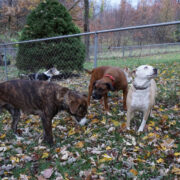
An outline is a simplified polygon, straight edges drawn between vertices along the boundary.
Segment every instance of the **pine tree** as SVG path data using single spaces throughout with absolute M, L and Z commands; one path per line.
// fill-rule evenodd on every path
M 85 48 L 82 42 L 80 37 L 72 37 L 70 38 L 65 38 L 56 40 L 36 42 L 32 43 L 24 43 L 19 45 L 19 47 L 16 64 L 20 70 L 31 71 L 36 71 L 42 68 L 47 69 L 51 67 L 57 67 L 57 68 L 65 71 L 80 70 L 83 68 L 83 64 L 85 59 Z M 32 11 L 27 18 L 27 22 L 25 26 L 22 31 L 22 34 L 20 40 L 22 41 L 27 40 L 38 39 L 42 38 L 59 36 L 64 35 L 81 33 L 80 32 L 79 28 L 72 22 L 72 18 L 64 6 L 57 1 L 59 0 L 45 0 L 39 4 L 37 8 Z

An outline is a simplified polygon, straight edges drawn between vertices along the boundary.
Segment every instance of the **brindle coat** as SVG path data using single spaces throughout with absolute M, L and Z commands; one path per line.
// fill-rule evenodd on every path
M 73 91 L 65 87 L 59 86 L 58 84 L 42 81 L 15 80 L 0 83 L 0 111 L 4 108 L 10 112 L 13 120 L 12 125 L 12 129 L 16 134 L 17 129 L 17 125 L 20 118 L 20 110 L 28 114 L 32 114 L 39 115 L 42 121 L 44 132 L 44 139 L 48 144 L 53 144 L 52 127 L 52 119 L 59 111 L 64 110 L 74 116 L 78 121 L 86 115 L 87 111 L 87 102 L 86 97 L 75 91 Z

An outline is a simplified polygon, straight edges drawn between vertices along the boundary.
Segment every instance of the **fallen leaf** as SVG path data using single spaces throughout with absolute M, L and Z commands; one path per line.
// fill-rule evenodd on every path
M 91 124 L 94 124 L 100 122 L 96 117 L 95 119 L 93 119 L 91 120 Z
M 40 173 L 42 174 L 44 178 L 50 178 L 53 173 L 53 168 L 50 168 L 46 169 Z
M 0 139 L 4 139 L 6 136 L 6 134 L 2 134 L 1 136 L 0 134 Z
M 44 159 L 48 157 L 49 155 L 49 153 L 45 152 L 44 152 L 42 156 L 42 159 Z
M 109 145 L 108 147 L 107 145 L 106 150 L 108 150 L 112 149 Z
M 56 148 L 55 151 L 57 153 L 58 153 L 62 150 L 60 148 Z
M 155 162 L 160 163 L 164 163 L 164 160 L 161 158 L 160 158 Z
M 75 147 L 76 145 L 76 148 L 80 148 L 84 147 L 84 142 L 82 141 L 78 141 L 80 142 L 76 143 Z
M 176 152 L 175 154 L 174 152 L 174 156 L 180 156 L 180 152 Z
M 68 151 L 64 151 L 62 156 L 61 159 L 62 160 L 67 160 L 69 156 L 69 152 Z
M 99 134 L 94 133 L 96 134 L 94 134 L 89 138 L 94 141 L 97 139 L 98 135 Z
M 105 125 L 106 123 L 106 119 L 103 115 L 103 119 L 102 119 L 101 123 Z
M 20 180 L 28 180 L 28 176 L 23 174 L 20 174 Z
M 115 127 L 116 125 L 116 127 L 120 125 L 120 122 L 115 120 L 111 120 L 114 125 Z
M 28 123 L 32 122 L 32 119 L 29 119 L 25 121 L 26 124 L 30 124 Z
M 40 176 L 36 176 L 38 180 L 46 180 L 41 174 Z
M 174 166 L 172 170 L 170 171 L 173 173 L 177 175 L 180 175 L 180 168 L 178 168 Z
M 18 157 L 12 156 L 11 155 L 10 159 L 12 163 L 18 163 L 20 161 Z
M 130 172 L 135 176 L 139 175 L 138 174 L 137 170 L 133 169 L 131 169 Z
M 5 147 L 0 147 L 0 153 L 2 151 L 4 152 L 9 148 Z
M 106 154 L 103 154 L 105 155 L 101 155 L 104 157 L 100 159 L 99 162 L 100 163 L 107 162 L 112 160 L 114 159 L 110 156 Z
M 126 123 L 122 123 L 121 126 L 122 129 L 125 129 L 126 127 Z
M 150 121 L 148 125 L 148 126 L 153 127 L 155 126 L 155 122 L 151 121 Z
M 75 128 L 73 128 L 68 132 L 68 136 L 74 135 L 76 133 Z

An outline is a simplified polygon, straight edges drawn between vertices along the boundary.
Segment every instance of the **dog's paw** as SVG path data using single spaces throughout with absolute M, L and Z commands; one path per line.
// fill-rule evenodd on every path
M 143 128 L 140 127 L 138 130 L 138 134 L 139 133 L 143 132 Z

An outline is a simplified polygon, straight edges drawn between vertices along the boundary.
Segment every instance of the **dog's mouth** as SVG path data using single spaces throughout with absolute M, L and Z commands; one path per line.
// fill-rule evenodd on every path
M 98 94 L 94 94 L 92 95 L 93 99 L 98 100 L 100 100 L 102 97 L 102 95 Z
M 155 67 L 153 70 L 153 74 L 148 76 L 149 78 L 153 78 L 157 77 L 158 73 L 158 71 Z
M 153 78 L 157 77 L 157 73 L 153 73 L 153 74 L 148 76 L 149 78 Z

